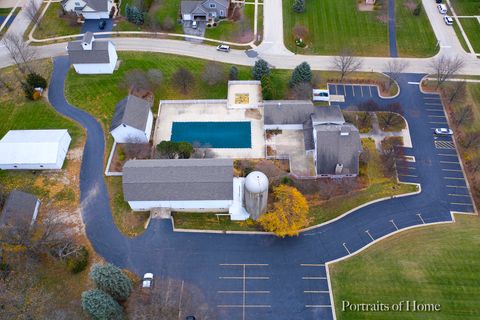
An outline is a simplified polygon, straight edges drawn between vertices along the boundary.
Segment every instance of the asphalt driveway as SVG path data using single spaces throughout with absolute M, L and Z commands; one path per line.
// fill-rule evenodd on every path
M 56 110 L 80 123 L 88 132 L 80 175 L 81 206 L 87 234 L 96 251 L 107 260 L 123 268 L 127 268 L 139 274 L 150 271 L 160 278 L 180 279 L 202 291 L 212 319 L 333 319 L 330 295 L 324 264 L 359 250 L 379 238 L 401 229 L 426 223 L 451 221 L 452 204 L 447 196 L 450 184 L 462 185 L 462 180 L 452 180 L 447 185 L 445 177 L 450 176 L 449 171 L 440 170 L 456 164 L 442 163 L 440 153 L 456 154 L 453 149 L 437 149 L 425 105 L 425 100 L 436 96 L 420 94 L 418 86 L 408 85 L 408 81 L 418 81 L 422 75 L 408 75 L 400 82 L 401 95 L 398 99 L 403 104 L 412 132 L 413 148 L 405 151 L 416 158 L 415 167 L 416 177 L 405 177 L 408 181 L 422 183 L 423 192 L 417 195 L 378 202 L 360 209 L 334 222 L 309 231 L 296 238 L 282 239 L 264 235 L 235 235 L 173 232 L 170 220 L 154 220 L 143 234 L 135 238 L 127 238 L 120 234 L 113 222 L 103 175 L 104 135 L 101 126 L 93 117 L 69 104 L 64 97 L 64 83 L 69 67 L 67 56 L 54 59 L 54 67 L 49 90 L 49 100 Z M 342 107 L 350 107 L 354 102 L 347 96 L 347 101 Z

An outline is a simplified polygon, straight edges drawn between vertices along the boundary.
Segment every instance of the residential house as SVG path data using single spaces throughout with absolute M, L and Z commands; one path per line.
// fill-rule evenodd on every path
M 63 165 L 71 140 L 72 139 L 65 128 L 60 130 L 10 130 L 0 141 L 0 169 L 7 170 L 34 170 L 57 169 L 61 169 Z
M 148 211 L 154 208 L 165 208 L 177 211 L 228 211 L 234 202 L 234 193 L 233 160 L 227 159 L 176 159 L 170 160 L 159 159 L 155 160 L 133 160 L 127 161 L 123 168 L 123 188 L 124 198 L 134 211 Z
M 140 98 L 132 95 L 129 95 L 117 104 L 114 116 L 111 124 L 110 131 L 116 143 L 148 143 L 150 139 L 153 122 L 153 115 L 151 110 L 153 101 Z
M 9 195 L 4 205 L 0 219 L 0 227 L 21 227 L 23 226 L 28 228 L 32 226 L 36 220 L 40 205 L 40 200 L 31 194 L 17 190 L 13 190 Z
M 74 67 L 77 73 L 82 74 L 111 74 L 114 72 L 118 58 L 115 47 L 111 41 L 97 41 L 92 32 L 86 32 L 81 40 L 68 43 L 67 49 L 70 62 Z
M 82 16 L 86 19 L 108 19 L 114 2 L 113 0 L 62 0 L 61 4 L 65 12 L 75 12 L 78 16 Z
M 208 22 L 214 20 L 223 19 L 227 17 L 230 4 L 230 0 L 203 0 L 197 1 L 185 0 L 181 2 L 181 17 L 182 21 L 204 21 Z

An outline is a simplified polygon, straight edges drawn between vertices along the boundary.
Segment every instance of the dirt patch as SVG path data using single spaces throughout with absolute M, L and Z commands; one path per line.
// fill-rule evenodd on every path
M 357 6 L 358 10 L 363 12 L 374 11 L 374 5 L 369 4 L 365 4 L 365 2 L 361 1 Z

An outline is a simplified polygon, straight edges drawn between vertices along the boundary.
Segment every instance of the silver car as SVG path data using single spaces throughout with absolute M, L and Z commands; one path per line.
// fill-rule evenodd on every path
M 434 134 L 441 135 L 452 135 L 453 133 L 454 132 L 450 129 L 446 128 L 436 128 L 434 132 L 436 133 Z

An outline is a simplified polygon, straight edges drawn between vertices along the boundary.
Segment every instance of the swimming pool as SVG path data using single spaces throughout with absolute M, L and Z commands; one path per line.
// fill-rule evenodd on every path
M 176 142 L 185 141 L 193 144 L 198 143 L 203 147 L 218 148 L 251 148 L 251 122 L 247 121 L 243 122 L 173 122 L 172 127 L 171 140 Z

